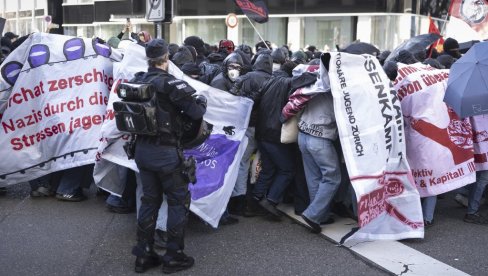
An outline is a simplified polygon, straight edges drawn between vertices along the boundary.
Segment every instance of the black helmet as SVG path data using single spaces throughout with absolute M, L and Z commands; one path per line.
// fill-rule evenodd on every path
M 184 149 L 190 149 L 198 146 L 202 144 L 210 135 L 214 126 L 202 119 L 196 120 L 192 120 L 188 118 L 184 124 L 183 129 L 183 134 L 181 140 L 181 144 Z

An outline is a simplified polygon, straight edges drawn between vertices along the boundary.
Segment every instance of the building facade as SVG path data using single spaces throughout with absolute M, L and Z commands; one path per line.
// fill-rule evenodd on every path
M 169 41 L 180 44 L 186 36 L 197 35 L 210 44 L 217 44 L 220 40 L 225 38 L 233 40 L 237 44 L 253 45 L 260 40 L 256 28 L 263 38 L 279 46 L 286 44 L 293 50 L 314 44 L 318 49 L 332 50 L 338 47 L 342 48 L 356 40 L 372 43 L 382 50 L 392 49 L 406 39 L 414 35 L 427 32 L 429 23 L 427 15 L 430 14 L 442 24 L 445 20 L 450 0 L 429 1 L 425 0 L 264 0 L 269 10 L 269 21 L 264 24 L 251 24 L 235 5 L 233 0 L 159 0 L 166 3 L 166 20 L 172 23 L 164 23 L 163 36 Z M 146 30 L 155 36 L 155 25 L 145 20 L 146 0 L 0 0 L 0 16 L 7 18 L 6 31 L 12 31 L 21 34 L 44 30 L 47 23 L 46 16 L 51 16 L 52 22 L 62 25 L 55 31 L 68 35 L 90 37 L 96 36 L 106 38 L 117 35 L 123 27 L 129 16 L 136 32 Z M 238 15 L 238 25 L 232 29 L 225 24 L 225 18 L 230 12 Z

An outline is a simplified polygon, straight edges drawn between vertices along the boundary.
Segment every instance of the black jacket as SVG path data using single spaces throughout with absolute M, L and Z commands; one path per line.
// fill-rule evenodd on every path
M 228 76 L 227 72 L 228 68 L 227 69 L 228 65 L 233 64 L 239 64 L 242 68 L 243 64 L 243 61 L 241 56 L 237 53 L 232 53 L 226 57 L 222 63 L 221 70 L 221 72 L 211 81 L 210 86 L 219 89 L 229 92 L 234 84 L 234 82 L 232 82 Z
M 215 77 L 221 72 L 220 65 L 216 64 L 212 64 L 207 61 L 200 63 L 199 66 L 201 73 L 199 80 L 200 81 L 208 85 L 210 85 L 210 84 Z
M 250 121 L 249 126 L 254 127 L 257 121 L 257 110 L 261 96 L 260 87 L 271 77 L 272 71 L 272 66 L 273 62 L 270 54 L 260 54 L 256 60 L 253 66 L 253 71 L 239 77 L 236 81 L 230 92 L 233 94 L 250 98 L 254 101 L 253 109 Z
M 275 143 L 281 143 L 281 131 L 282 125 L 280 118 L 282 110 L 288 101 L 289 95 L 291 95 L 296 89 L 313 84 L 316 80 L 316 75 L 305 73 L 299 76 L 293 77 L 289 77 L 287 73 L 282 70 L 273 71 L 273 76 L 262 86 L 262 97 L 259 105 L 258 114 L 259 120 L 256 126 L 256 140 L 265 141 Z
M 161 144 L 172 145 L 176 145 L 181 136 L 182 128 L 181 122 L 186 118 L 182 116 L 186 116 L 192 120 L 198 120 L 202 118 L 206 110 L 205 104 L 197 103 L 192 96 L 195 92 L 195 91 L 189 84 L 182 80 L 178 79 L 161 69 L 153 67 L 149 67 L 148 72 L 143 74 L 142 76 L 135 76 L 141 81 L 151 81 L 157 91 L 158 106 L 168 113 L 171 118 L 171 123 L 173 124 L 171 134 L 164 134 L 157 137 L 146 136 L 142 139 L 152 140 Z M 168 115 L 157 114 L 157 116 L 166 116 Z M 160 77 L 154 78 L 157 74 Z

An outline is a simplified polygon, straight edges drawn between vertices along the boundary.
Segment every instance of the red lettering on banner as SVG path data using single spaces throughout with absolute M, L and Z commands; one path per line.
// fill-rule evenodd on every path
M 20 137 L 16 137 L 12 138 L 10 142 L 12 146 L 12 149 L 18 151 L 23 149 L 34 145 L 49 137 L 65 132 L 66 128 L 64 123 L 58 123 L 58 124 L 47 127 L 36 133 L 29 135 L 23 135 Z
M 426 84 L 427 86 L 431 86 L 433 85 L 441 82 L 448 79 L 449 77 L 449 73 L 447 72 L 442 72 L 442 71 L 438 73 L 428 74 L 424 74 L 420 75 L 421 78 L 425 85 Z
M 115 116 L 114 113 L 113 109 L 107 109 L 105 114 L 104 116 L 104 120 L 113 120 Z
M 409 95 L 420 91 L 423 89 L 419 81 L 416 80 L 410 83 L 407 83 L 399 87 L 397 91 L 398 98 L 401 100 L 405 97 Z
M 406 76 L 415 72 L 419 71 L 420 70 L 415 67 L 411 66 L 406 66 L 398 69 L 398 73 L 397 77 L 394 82 L 393 84 L 395 85 L 399 82 L 403 80 Z
M 77 128 L 81 128 L 85 130 L 89 130 L 92 126 L 96 125 L 100 125 L 103 121 L 103 116 L 99 115 L 89 115 L 81 117 L 73 118 L 73 116 L 70 120 L 69 127 L 69 134 L 73 134 L 74 132 Z
M 12 92 L 9 98 L 8 103 L 8 108 L 15 104 L 21 104 L 28 101 L 39 97 L 47 92 L 54 92 L 81 86 L 87 83 L 97 82 L 100 83 L 104 83 L 109 91 L 113 84 L 113 78 L 111 75 L 107 75 L 104 70 L 100 71 L 94 68 L 89 72 L 88 72 L 83 75 L 71 76 L 71 77 L 53 80 L 47 80 L 45 83 L 47 83 L 46 92 L 44 89 L 44 82 L 41 81 L 31 89 L 23 87 L 20 88 L 20 92 Z

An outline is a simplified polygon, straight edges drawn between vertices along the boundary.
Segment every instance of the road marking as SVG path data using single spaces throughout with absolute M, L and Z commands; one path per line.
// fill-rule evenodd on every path
M 468 274 L 439 261 L 397 241 L 364 241 L 362 242 L 352 242 L 345 245 L 344 246 L 366 260 L 396 275 L 408 276 L 412 275 L 444 275 L 463 276 Z M 322 227 L 322 235 L 338 244 L 341 238 L 357 225 L 355 220 L 338 217 L 335 223 Z M 281 204 L 277 207 L 288 216 L 306 226 L 309 227 L 300 216 L 295 215 L 294 210 L 292 205 Z

